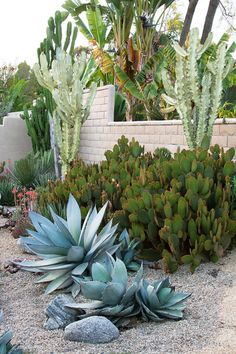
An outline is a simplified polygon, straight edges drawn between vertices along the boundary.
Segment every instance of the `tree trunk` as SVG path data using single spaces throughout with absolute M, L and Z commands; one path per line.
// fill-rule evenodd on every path
M 189 4 L 186 15 L 184 21 L 184 23 L 181 35 L 179 44 L 181 45 L 179 46 L 183 46 L 186 40 L 187 36 L 189 32 L 192 21 L 196 6 L 197 6 L 198 0 L 189 0 Z
M 213 22 L 217 8 L 219 4 L 220 0 L 210 0 L 210 1 L 206 17 L 201 40 L 201 44 L 204 44 L 205 41 L 208 36 L 208 35 L 211 31 L 213 23 Z

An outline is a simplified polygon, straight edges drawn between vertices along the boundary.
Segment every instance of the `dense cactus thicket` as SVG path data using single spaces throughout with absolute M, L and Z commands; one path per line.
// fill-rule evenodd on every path
M 231 180 L 236 171 L 236 164 L 232 161 L 234 154 L 234 148 L 225 152 L 216 145 L 209 150 L 202 148 L 178 152 L 172 157 L 164 151 L 164 155 L 158 150 L 155 154 L 148 153 L 144 154 L 144 149 L 135 140 L 129 141 L 123 136 L 111 151 L 106 152 L 106 160 L 99 165 L 95 164 L 87 167 L 81 160 L 70 170 L 64 181 L 51 182 L 47 191 L 43 192 L 39 198 L 39 204 L 42 212 L 47 213 L 46 206 L 48 202 L 55 206 L 66 200 L 71 192 L 81 205 L 82 218 L 85 216 L 90 205 L 95 203 L 100 208 L 108 199 L 110 208 L 107 218 L 113 217 L 114 221 L 119 223 L 121 229 L 127 228 L 130 237 L 141 241 L 141 251 L 140 256 L 150 259 L 158 259 L 163 258 L 166 271 L 176 271 L 178 264 L 183 262 L 189 264 L 192 271 L 203 261 L 208 260 L 217 261 L 231 244 L 236 232 L 236 213 L 231 206 L 232 193 L 231 188 Z

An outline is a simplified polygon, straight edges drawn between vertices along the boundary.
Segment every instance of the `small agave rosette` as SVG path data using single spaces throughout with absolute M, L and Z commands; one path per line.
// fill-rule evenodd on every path
M 183 311 L 185 308 L 184 300 L 192 294 L 184 293 L 176 293 L 170 283 L 169 278 L 162 280 L 156 281 L 151 285 L 147 280 L 143 279 L 140 281 L 139 288 L 136 294 L 136 299 L 140 306 L 143 319 L 147 321 L 149 320 L 156 321 L 161 321 L 165 318 L 177 320 L 182 319 L 183 315 Z
M 83 318 L 95 315 L 105 316 L 113 322 L 118 327 L 123 326 L 128 323 L 130 318 L 139 314 L 140 312 L 140 307 L 135 298 L 135 294 L 138 288 L 138 285 L 141 279 L 143 272 L 142 265 L 133 282 L 129 287 L 128 284 L 128 276 L 125 264 L 118 258 L 115 262 L 112 257 L 108 257 L 108 261 L 104 264 L 98 263 L 94 263 L 92 267 L 92 281 L 84 281 L 80 282 L 82 294 L 87 298 L 95 301 L 88 303 L 71 304 L 67 306 L 74 309 L 79 309 L 90 310 L 90 312 L 79 317 Z
M 82 226 L 82 221 L 80 209 L 74 197 L 70 195 L 67 207 L 67 221 L 60 217 L 50 209 L 54 222 L 52 222 L 38 213 L 32 212 L 29 215 L 36 231 L 28 230 L 29 237 L 20 237 L 26 247 L 43 260 L 16 262 L 22 269 L 27 271 L 44 273 L 36 283 L 48 282 L 49 284 L 46 289 L 46 293 L 50 293 L 55 290 L 69 288 L 75 296 L 79 290 L 78 285 L 74 284 L 73 276 L 77 276 L 77 281 L 89 276 L 91 271 L 91 267 L 94 262 L 103 261 L 107 254 L 111 255 L 117 251 L 119 245 L 115 244 L 117 225 L 112 226 L 112 220 L 98 233 L 107 205 L 106 203 L 98 213 L 96 207 L 90 209 Z

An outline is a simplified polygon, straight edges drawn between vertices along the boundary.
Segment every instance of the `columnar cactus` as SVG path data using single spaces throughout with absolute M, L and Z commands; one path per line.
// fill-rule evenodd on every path
M 220 103 L 223 86 L 223 80 L 232 68 L 233 59 L 227 59 L 227 46 L 225 42 L 221 43 L 218 47 L 215 59 L 210 61 L 209 59 L 203 74 L 199 68 L 200 58 L 210 45 L 212 41 L 212 33 L 210 33 L 204 45 L 200 45 L 199 33 L 198 28 L 193 28 L 190 34 L 190 43 L 187 49 L 182 48 L 178 44 L 174 45 L 176 53 L 176 78 L 174 87 L 164 69 L 162 73 L 163 82 L 167 95 L 162 95 L 163 99 L 170 105 L 175 107 L 179 114 L 182 121 L 187 143 L 190 149 L 201 145 L 205 135 L 207 135 L 210 144 L 213 130 L 213 126 L 215 121 Z
M 85 105 L 83 102 L 83 91 L 90 77 L 91 71 L 88 66 L 86 68 L 86 55 L 83 51 L 78 59 L 72 64 L 72 57 L 59 48 L 58 47 L 56 59 L 52 63 L 52 69 L 48 70 L 48 64 L 47 59 L 44 53 L 41 53 L 40 58 L 40 65 L 35 63 L 34 70 L 35 74 L 40 85 L 44 87 L 50 91 L 56 104 L 56 108 L 54 111 L 53 116 L 55 127 L 55 131 L 56 141 L 59 148 L 62 171 L 62 176 L 64 176 L 71 162 L 75 159 L 79 148 L 80 140 L 80 130 L 82 125 L 89 115 L 91 105 L 95 96 L 96 90 L 96 83 L 92 84 Z

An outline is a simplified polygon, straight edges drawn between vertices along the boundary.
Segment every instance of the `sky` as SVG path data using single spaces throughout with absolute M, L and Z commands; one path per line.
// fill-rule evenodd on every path
M 16 65 L 23 61 L 25 61 L 32 66 L 37 60 L 37 49 L 40 43 L 46 34 L 47 21 L 50 16 L 54 16 L 55 10 L 63 10 L 61 7 L 65 0 L 0 0 L 0 11 L 1 15 L 0 26 L 0 65 L 7 64 Z M 209 0 L 200 0 L 193 21 L 193 26 L 198 27 L 202 30 L 206 12 L 208 6 Z M 216 41 L 223 34 L 227 26 L 225 21 L 220 21 L 220 13 L 219 10 L 214 22 L 214 27 L 213 29 Z M 186 11 L 188 0 L 177 0 L 177 3 L 182 14 L 184 15 Z M 86 41 L 82 35 L 80 35 L 77 40 L 77 45 L 85 45 Z

